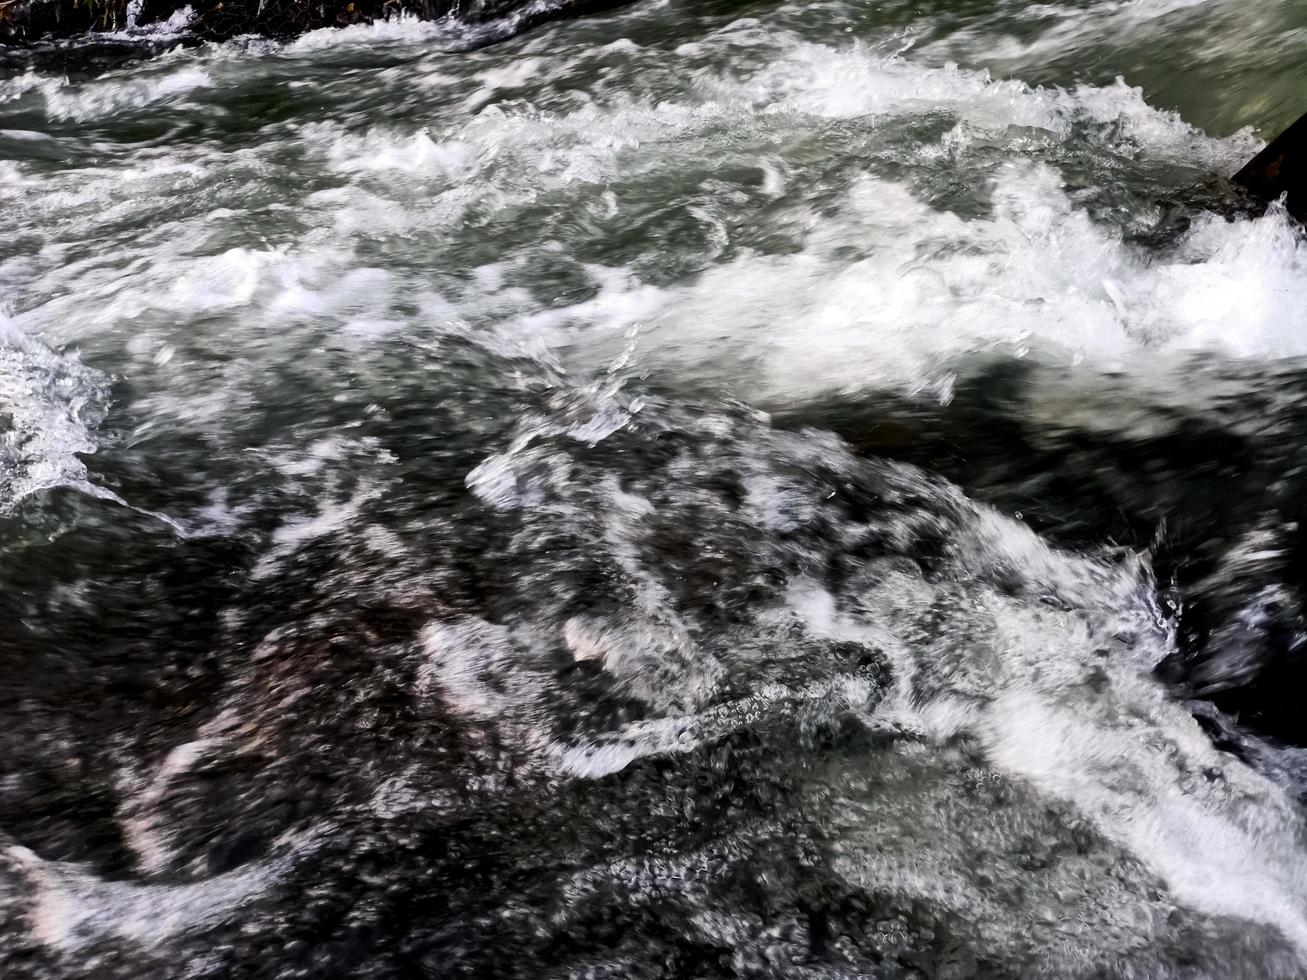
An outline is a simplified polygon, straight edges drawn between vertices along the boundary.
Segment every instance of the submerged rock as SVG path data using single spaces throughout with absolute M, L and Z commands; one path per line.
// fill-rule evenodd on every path
M 571 16 L 618 5 L 619 0 L 194 0 L 188 3 L 171 0 L 11 0 L 0 4 L 0 43 L 26 43 L 48 38 L 65 38 L 95 31 L 144 31 L 170 23 L 197 37 L 218 40 L 247 33 L 286 38 L 314 29 L 370 22 L 408 16 L 428 20 L 447 18 L 470 24 L 495 25 L 474 38 L 472 43 L 491 43 L 550 19 Z

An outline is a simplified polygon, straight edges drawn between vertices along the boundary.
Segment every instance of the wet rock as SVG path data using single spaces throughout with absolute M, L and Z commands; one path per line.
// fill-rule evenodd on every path
M 1235 175 L 1234 180 L 1258 196 L 1270 200 L 1279 199 L 1283 194 L 1285 205 L 1289 212 L 1301 220 L 1307 221 L 1307 116 L 1306 114 L 1274 140 Z

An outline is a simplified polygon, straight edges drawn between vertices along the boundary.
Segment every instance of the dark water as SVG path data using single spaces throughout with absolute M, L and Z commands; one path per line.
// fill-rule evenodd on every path
M 1307 450 L 1307 248 L 1301 227 L 1232 188 L 1227 177 L 1302 106 L 1307 18 L 1294 2 L 865 3 L 643 3 L 475 50 L 457 28 L 406 23 L 207 47 L 164 32 L 0 55 L 0 969 L 5 977 L 493 977 L 1262 978 L 1307 976 L 1304 455 Z

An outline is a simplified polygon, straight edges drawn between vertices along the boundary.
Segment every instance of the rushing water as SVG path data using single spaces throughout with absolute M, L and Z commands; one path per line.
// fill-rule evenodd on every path
M 641 3 L 476 50 L 451 26 L 405 23 L 315 33 L 292 43 L 193 45 L 166 31 L 0 54 L 0 972 L 9 977 L 990 977 L 1283 978 L 1307 976 L 1307 606 L 1307 241 L 1283 211 L 1244 199 L 1227 176 L 1306 106 L 1307 12 L 1298 0 L 684 2 Z

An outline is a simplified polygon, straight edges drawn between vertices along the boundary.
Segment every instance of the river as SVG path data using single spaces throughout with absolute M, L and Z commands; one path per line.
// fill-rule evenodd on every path
M 650 0 L 480 47 L 472 29 L 406 20 L 271 40 L 190 43 L 183 18 L 145 31 L 0 51 L 0 969 L 6 977 L 870 978 L 1297 978 L 1307 976 L 1307 541 L 1307 239 L 1281 206 L 1248 200 L 1227 178 L 1307 107 L 1307 8 L 1297 0 L 939 0 L 805 3 Z

